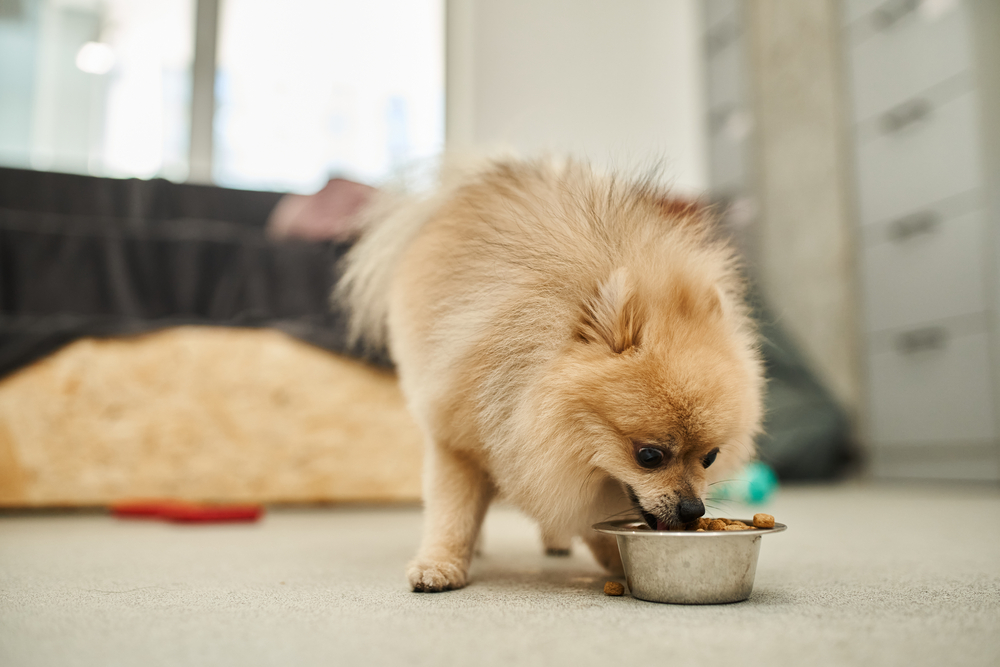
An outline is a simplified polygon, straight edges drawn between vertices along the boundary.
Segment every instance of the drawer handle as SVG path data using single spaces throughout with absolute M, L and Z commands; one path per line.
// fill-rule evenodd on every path
M 942 327 L 929 327 L 913 330 L 899 334 L 895 341 L 897 350 L 904 354 L 911 354 L 919 352 L 942 349 L 946 345 L 948 338 L 947 330 Z
M 709 113 L 708 123 L 711 135 L 717 134 L 724 129 L 731 115 L 735 112 L 735 107 L 728 105 L 725 108 Z
M 894 133 L 927 117 L 931 111 L 931 104 L 923 99 L 918 98 L 904 103 L 883 114 L 881 121 L 881 127 L 886 134 Z
M 899 21 L 919 8 L 922 0 L 889 0 L 873 11 L 871 18 L 873 27 L 878 31 L 886 30 Z
M 739 37 L 740 31 L 740 24 L 735 20 L 731 21 L 727 20 L 718 26 L 707 34 L 705 43 L 706 55 L 710 58 L 722 51 L 731 44 Z
M 921 234 L 929 234 L 935 232 L 940 224 L 940 218 L 935 211 L 923 211 L 902 217 L 890 223 L 888 231 L 889 238 L 894 241 L 901 242 Z

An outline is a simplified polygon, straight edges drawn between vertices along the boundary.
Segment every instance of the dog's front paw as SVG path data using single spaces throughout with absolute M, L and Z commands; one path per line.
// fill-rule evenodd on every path
M 456 589 L 464 587 L 467 582 L 467 568 L 461 565 L 449 562 L 417 560 L 409 564 L 407 571 L 407 576 L 412 590 L 416 592 L 438 592 Z

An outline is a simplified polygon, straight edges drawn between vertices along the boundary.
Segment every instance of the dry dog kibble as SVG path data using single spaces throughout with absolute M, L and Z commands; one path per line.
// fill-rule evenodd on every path
M 751 530 L 773 528 L 776 524 L 773 516 L 759 513 L 755 515 L 752 523 L 740 520 L 723 518 L 709 519 L 702 517 L 697 524 L 692 524 L 687 530 L 696 531 L 730 531 Z
M 607 581 L 604 586 L 604 594 L 612 596 L 620 596 L 624 594 L 624 587 L 621 583 L 613 581 Z
M 759 513 L 754 516 L 752 522 L 735 519 L 702 517 L 682 527 L 670 528 L 664 528 L 664 530 L 695 532 L 733 531 L 767 529 L 774 528 L 775 524 L 774 516 L 767 514 Z

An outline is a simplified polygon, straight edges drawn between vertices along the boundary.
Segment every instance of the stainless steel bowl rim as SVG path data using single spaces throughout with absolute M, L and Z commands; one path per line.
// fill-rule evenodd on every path
M 660 537 L 673 538 L 740 538 L 755 537 L 783 531 L 788 527 L 784 524 L 776 522 L 773 528 L 756 528 L 752 530 L 730 531 L 658 531 L 647 528 L 628 527 L 642 525 L 639 521 L 633 520 L 618 520 L 598 523 L 591 527 L 596 531 L 612 535 L 624 535 L 662 538 Z M 742 519 L 736 519 L 748 524 L 752 526 L 752 520 Z

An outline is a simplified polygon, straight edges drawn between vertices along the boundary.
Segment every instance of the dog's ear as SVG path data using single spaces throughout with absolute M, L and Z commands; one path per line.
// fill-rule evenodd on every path
M 723 314 L 723 295 L 717 286 L 703 287 L 680 281 L 676 281 L 673 286 L 671 295 L 675 311 L 682 316 L 691 320 L 720 319 Z
M 607 345 L 612 351 L 619 354 L 638 346 L 640 342 L 642 325 L 642 317 L 633 286 L 624 268 L 618 268 L 599 286 L 597 293 L 585 300 L 577 333 L 578 338 L 586 343 Z

